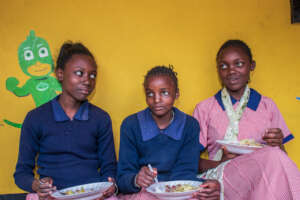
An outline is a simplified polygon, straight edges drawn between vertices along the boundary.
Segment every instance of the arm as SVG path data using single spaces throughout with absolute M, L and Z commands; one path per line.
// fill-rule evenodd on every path
M 208 170 L 216 167 L 221 163 L 221 161 L 217 161 L 209 160 L 201 158 L 200 157 L 199 164 L 199 173 L 203 173 Z
M 23 87 L 18 87 L 19 81 L 14 77 L 9 77 L 6 81 L 6 86 L 7 90 L 8 90 L 14 93 L 16 96 L 21 97 L 29 95 L 29 91 L 27 87 L 28 80 Z
M 26 117 L 23 124 L 21 131 L 21 134 L 19 148 L 19 152 L 18 159 L 15 172 L 14 175 L 15 182 L 17 186 L 24 190 L 29 192 L 33 192 L 32 186 L 33 186 L 34 179 L 34 175 L 33 170 L 35 166 L 35 158 L 37 155 L 39 147 L 39 141 L 38 134 L 36 130 L 33 125 L 34 121 L 34 119 L 32 119 L 32 115 L 29 113 Z
M 107 181 L 108 177 L 114 178 L 115 180 L 116 174 L 116 158 L 115 154 L 114 141 L 113 137 L 111 120 L 107 113 L 107 116 L 103 119 L 106 119 L 100 122 L 104 125 L 99 127 L 98 134 L 99 134 L 97 139 L 98 149 L 98 155 L 100 163 L 100 174 L 102 178 L 100 179 L 103 181 Z
M 176 162 L 172 169 L 171 174 L 170 180 L 182 180 L 186 179 L 191 180 L 197 179 L 196 178 L 198 171 L 198 164 L 200 156 L 200 151 L 201 147 L 199 141 L 199 132 L 200 130 L 199 125 L 195 119 L 190 117 L 187 117 L 185 126 L 182 138 L 184 141 L 180 149 L 176 159 Z
M 210 169 L 215 168 L 221 163 L 234 158 L 240 155 L 241 154 L 235 154 L 227 151 L 227 150 L 223 145 L 222 150 L 223 152 L 222 157 L 220 161 L 209 160 L 200 158 L 199 163 L 199 172 L 202 173 Z
M 122 193 L 135 193 L 140 191 L 140 188 L 136 187 L 134 183 L 135 176 L 137 175 L 140 169 L 139 162 L 138 163 L 139 159 L 138 151 L 136 143 L 135 133 L 139 127 L 135 126 L 135 127 L 130 123 L 128 118 L 126 119 L 125 119 L 121 126 L 120 137 L 119 161 L 118 165 L 117 176 L 117 183 L 119 188 Z M 133 122 L 138 123 L 136 118 L 136 122 L 132 120 Z
M 280 147 L 283 151 L 285 151 L 284 144 L 290 140 L 294 138 L 292 134 L 290 132 L 284 120 L 284 119 L 275 103 L 270 99 L 268 104 L 266 105 L 269 110 L 270 110 L 271 114 L 271 127 L 265 130 L 265 133 L 263 137 L 263 141 L 264 139 L 268 145 L 272 146 L 276 146 Z

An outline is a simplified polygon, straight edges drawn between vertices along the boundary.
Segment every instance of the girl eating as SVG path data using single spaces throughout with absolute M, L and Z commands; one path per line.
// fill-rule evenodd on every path
M 195 180 L 198 169 L 198 162 L 200 154 L 199 135 L 199 126 L 197 121 L 192 117 L 186 114 L 174 107 L 175 100 L 179 97 L 179 93 L 177 77 L 172 67 L 158 66 L 151 69 L 146 75 L 144 81 L 144 89 L 148 108 L 132 115 L 126 118 L 121 125 L 119 160 L 117 174 L 117 181 L 121 195 L 119 195 L 119 199 L 157 199 L 152 195 L 144 190 L 153 183 L 156 176 L 159 181 L 188 180 Z M 219 199 L 219 185 L 217 181 L 207 181 L 202 185 L 203 189 L 198 193 L 193 194 L 195 198 L 208 199 Z M 148 165 L 154 167 L 149 169 Z
M 87 98 L 93 91 L 95 87 L 97 74 L 97 65 L 94 57 L 88 49 L 80 43 L 74 43 L 68 42 L 62 45 L 57 61 L 56 75 L 62 86 L 62 93 L 51 101 L 29 112 L 24 121 L 21 132 L 18 161 L 14 175 L 16 184 L 22 189 L 29 192 L 34 192 L 37 194 L 30 194 L 27 199 L 49 199 L 51 194 L 56 190 L 76 185 L 102 181 L 113 181 L 116 173 L 116 161 L 110 115 L 103 110 L 88 102 Z M 103 193 L 102 199 L 113 195 L 115 191 L 115 187 L 113 186 Z M 33 171 L 36 166 L 39 178 L 35 178 Z
M 210 160 L 201 159 L 199 163 L 199 169 L 202 178 L 213 178 L 218 179 L 221 184 L 221 199 L 237 199 L 241 200 L 245 199 L 249 200 L 260 199 L 283 199 L 290 200 L 299 198 L 300 194 L 300 173 L 296 165 L 287 156 L 284 149 L 284 144 L 292 139 L 293 136 L 288 129 L 275 103 L 269 98 L 262 95 L 248 86 L 250 79 L 250 73 L 255 69 L 256 64 L 252 57 L 251 49 L 242 41 L 238 40 L 229 40 L 223 44 L 217 54 L 217 69 L 219 77 L 223 87 L 216 95 L 199 103 L 194 110 L 194 117 L 199 121 L 200 127 L 200 141 L 202 148 L 208 150 Z M 265 144 L 265 147 L 250 154 L 240 155 L 228 152 L 227 149 L 218 144 L 216 140 L 237 141 L 251 138 L 258 142 Z

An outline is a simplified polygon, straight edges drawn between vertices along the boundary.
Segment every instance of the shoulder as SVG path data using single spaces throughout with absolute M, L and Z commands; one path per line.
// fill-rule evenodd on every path
M 261 100 L 259 104 L 259 107 L 262 108 L 262 107 L 267 110 L 271 110 L 270 111 L 274 109 L 278 109 L 276 103 L 269 97 L 261 95 Z
M 186 125 L 190 126 L 199 127 L 199 123 L 198 122 L 194 117 L 187 114 L 186 115 Z
M 120 130 L 120 137 L 124 139 L 121 139 L 121 142 L 126 138 L 131 141 L 137 141 L 139 137 L 140 140 L 141 138 L 141 130 L 137 116 L 137 113 L 130 115 L 124 119 L 121 125 Z
M 110 116 L 108 113 L 109 112 L 107 112 L 101 108 L 89 102 L 89 110 L 91 117 L 95 118 L 102 121 L 105 120 L 111 121 Z
M 217 110 L 221 107 L 218 102 L 215 96 L 213 96 L 201 101 L 197 104 L 196 105 L 194 111 L 193 116 L 203 115 L 203 114 L 205 115 L 211 113 L 209 112 L 213 110 Z
M 25 127 L 38 128 L 44 125 L 49 123 L 49 122 L 53 121 L 54 117 L 53 116 L 53 112 L 51 104 L 51 100 L 50 102 L 44 104 L 28 112 L 24 120 L 22 127 Z
M 122 128 L 129 126 L 136 126 L 138 123 L 137 113 L 133 113 L 135 114 L 132 114 L 128 116 L 124 119 L 122 123 L 121 128 L 124 127 Z
M 39 119 L 44 118 L 48 116 L 53 113 L 52 112 L 51 101 L 48 102 L 38 107 L 33 109 L 27 113 L 27 116 L 32 118 L 36 118 Z
M 199 109 L 210 107 L 214 104 L 216 103 L 216 99 L 215 96 L 213 96 L 208 98 L 204 100 L 203 100 L 196 104 L 196 108 L 201 108 Z
M 184 125 L 184 130 L 188 132 L 192 132 L 190 131 L 192 130 L 196 130 L 196 131 L 198 135 L 199 130 L 197 129 L 200 129 L 198 121 L 192 116 L 183 112 L 177 108 L 174 109 L 178 110 L 175 112 L 179 112 L 183 115 L 181 116 L 185 116 Z M 192 131 L 193 132 L 195 131 Z

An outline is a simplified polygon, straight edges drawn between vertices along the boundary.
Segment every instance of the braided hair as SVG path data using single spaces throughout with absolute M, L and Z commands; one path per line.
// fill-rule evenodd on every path
M 147 82 L 150 77 L 157 76 L 166 76 L 170 77 L 173 82 L 175 86 L 176 91 L 178 91 L 178 85 L 177 72 L 175 72 L 173 67 L 174 66 L 170 65 L 167 67 L 163 65 L 161 66 L 156 66 L 149 70 L 145 76 L 143 85 L 146 87 Z

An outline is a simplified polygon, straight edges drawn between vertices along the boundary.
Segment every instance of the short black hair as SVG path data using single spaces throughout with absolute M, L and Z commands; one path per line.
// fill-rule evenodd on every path
M 174 71 L 174 67 L 171 65 L 170 65 L 167 67 L 163 65 L 161 66 L 156 66 L 149 70 L 145 76 L 144 81 L 144 87 L 146 86 L 147 82 L 147 81 L 150 77 L 157 76 L 166 76 L 170 77 L 173 82 L 175 86 L 176 91 L 178 91 L 178 85 L 177 72 Z
M 251 63 L 253 60 L 251 50 L 247 44 L 241 40 L 227 40 L 220 48 L 217 54 L 216 59 L 217 61 L 219 56 L 223 50 L 229 47 L 236 47 L 241 48 L 248 56 Z
M 60 69 L 64 70 L 66 63 L 71 59 L 73 55 L 80 54 L 90 56 L 96 64 L 95 58 L 94 58 L 93 54 L 89 51 L 87 47 L 86 47 L 81 43 L 80 42 L 74 43 L 70 41 L 67 41 L 61 46 L 59 54 L 57 60 L 56 65 L 56 69 Z

